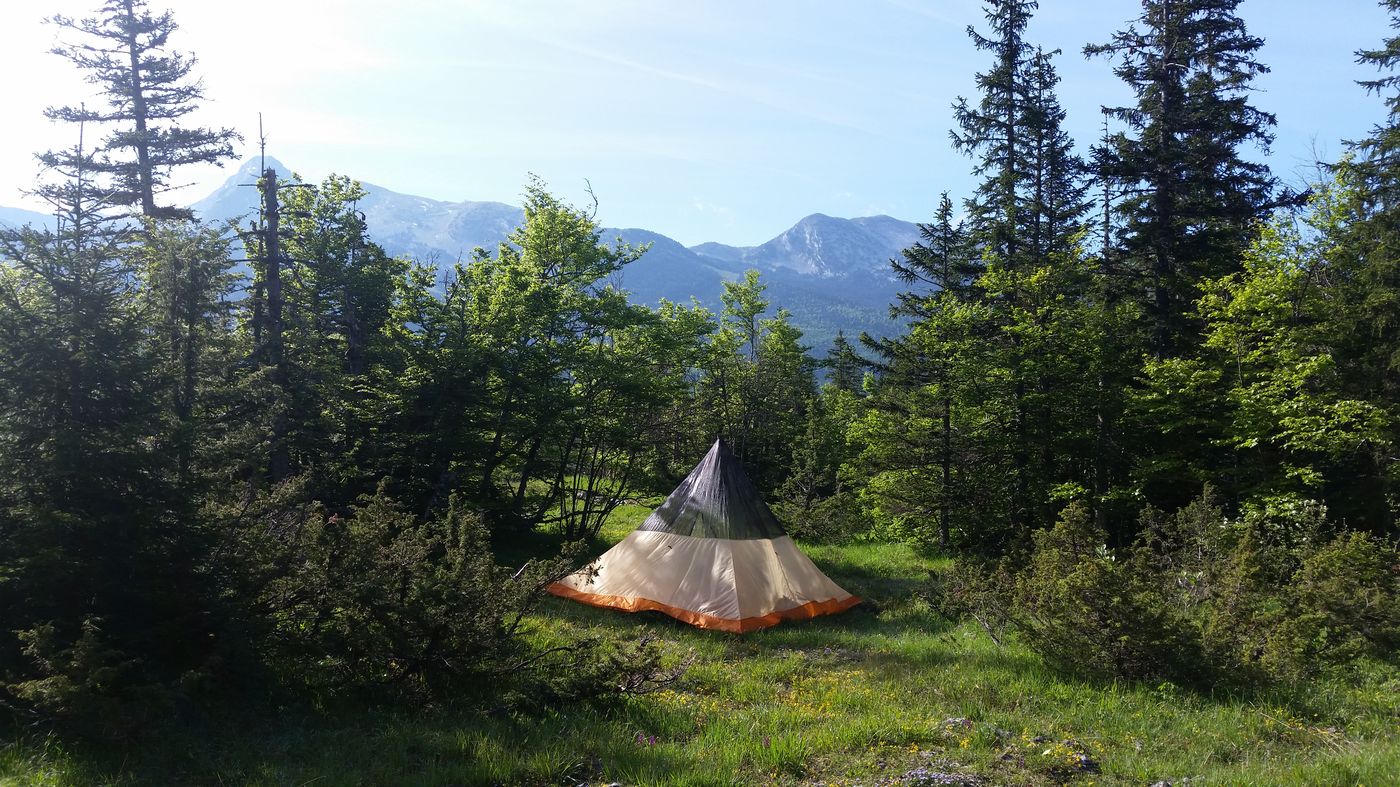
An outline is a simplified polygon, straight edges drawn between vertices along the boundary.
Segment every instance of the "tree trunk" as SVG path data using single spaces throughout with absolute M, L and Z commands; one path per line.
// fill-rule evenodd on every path
M 148 135 L 148 111 L 141 75 L 140 54 L 136 37 L 135 13 L 133 0 L 124 0 L 124 8 L 130 32 L 127 41 L 129 61 L 130 92 L 129 96 L 132 102 L 132 111 L 136 134 L 137 174 L 139 182 L 140 198 L 143 216 L 156 217 L 157 211 L 154 201 L 154 189 L 152 165 L 150 158 L 150 141 Z

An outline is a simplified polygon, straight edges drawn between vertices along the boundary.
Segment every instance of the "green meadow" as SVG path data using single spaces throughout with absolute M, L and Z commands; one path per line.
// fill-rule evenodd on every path
M 1254 695 L 1194 693 L 1172 685 L 1100 684 L 1056 674 L 1014 641 L 998 648 L 977 626 L 950 622 L 932 611 L 922 592 L 927 575 L 942 563 L 899 543 L 805 546 L 826 573 L 867 601 L 843 615 L 738 636 L 695 630 L 655 613 L 628 615 L 549 598 L 533 617 L 532 635 L 546 642 L 567 637 L 660 638 L 672 663 L 689 665 L 676 681 L 659 691 L 599 706 L 571 707 L 527 715 L 444 709 L 425 714 L 390 711 L 289 708 L 166 728 L 130 747 L 77 746 L 15 732 L 0 752 L 0 783 L 18 785 L 167 784 L 350 785 L 606 785 L 1155 784 L 1396 784 L 1400 760 L 1400 679 L 1377 672 L 1356 683 L 1324 683 Z M 598 548 L 623 537 L 649 509 L 630 505 L 615 513 Z

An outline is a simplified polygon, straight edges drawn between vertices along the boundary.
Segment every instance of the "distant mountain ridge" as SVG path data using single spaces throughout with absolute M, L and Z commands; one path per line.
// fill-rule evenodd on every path
M 708 242 L 689 247 L 657 232 L 636 228 L 602 230 L 603 240 L 618 238 L 633 245 L 651 244 L 647 254 L 623 270 L 619 282 L 637 302 L 653 304 L 663 298 L 679 302 L 697 300 L 718 311 L 723 281 L 741 278 L 745 269 L 758 268 L 768 286 L 765 294 L 774 309 L 787 307 L 808 343 L 821 352 L 840 330 L 852 337 L 862 332 L 885 336 L 900 329 L 889 316 L 889 307 L 902 287 L 891 274 L 889 261 L 918 239 L 918 225 L 884 215 L 847 219 L 812 213 L 766 243 L 748 248 Z M 404 194 L 362 181 L 366 194 L 357 207 L 364 212 L 371 237 L 393 255 L 406 255 L 444 265 L 468 256 L 476 246 L 491 250 L 523 221 L 523 211 L 516 206 L 486 201 L 449 202 Z M 255 186 L 263 165 L 256 158 L 245 162 L 224 184 L 191 206 L 200 218 L 218 220 L 241 219 L 255 215 L 259 198 Z M 19 224 L 45 218 L 32 212 L 0 208 L 0 222 Z M 266 158 L 266 165 L 288 179 L 292 172 L 276 159 Z
M 52 222 L 52 217 L 45 214 L 18 208 L 12 208 L 0 206 L 0 227 L 6 227 L 17 228 L 29 224 L 40 226 L 47 226 Z
M 441 262 L 452 262 L 458 255 L 467 256 L 477 245 L 491 249 L 524 219 L 520 208 L 496 202 L 448 202 L 399 193 L 361 181 L 367 195 L 357 206 L 364 214 L 372 237 L 392 255 L 406 255 L 421 259 L 437 258 Z M 253 215 L 258 207 L 258 195 L 255 186 L 263 166 L 258 159 L 250 159 L 217 190 L 191 206 L 199 217 L 210 219 L 234 219 Z M 293 172 L 276 159 L 268 157 L 265 166 L 274 169 L 281 178 L 290 178 Z
M 850 219 L 837 218 L 818 213 L 807 216 L 778 236 L 756 247 L 737 247 L 711 242 L 691 247 L 696 253 L 732 263 L 738 263 L 764 270 L 788 269 L 796 273 L 824 278 L 845 277 L 858 273 L 890 277 L 889 260 L 918 239 L 918 226 L 883 215 Z

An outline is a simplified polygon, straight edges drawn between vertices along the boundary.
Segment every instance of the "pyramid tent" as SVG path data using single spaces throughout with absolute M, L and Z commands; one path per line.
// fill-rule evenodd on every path
M 550 593 L 596 606 L 630 611 L 657 610 L 701 628 L 743 632 L 769 627 L 785 620 L 799 620 L 844 611 L 861 600 L 839 587 L 798 550 L 747 477 L 738 460 L 721 439 L 717 440 L 701 462 L 639 527 L 586 568 L 549 586 Z

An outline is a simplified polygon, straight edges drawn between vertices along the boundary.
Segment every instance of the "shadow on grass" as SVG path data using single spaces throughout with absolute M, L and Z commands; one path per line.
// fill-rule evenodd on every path
M 907 600 L 911 597 L 925 584 L 925 580 L 919 579 L 882 576 L 875 572 L 863 570 L 848 570 L 841 568 L 826 572 L 830 578 L 849 592 L 860 597 L 869 604 L 878 609 Z

